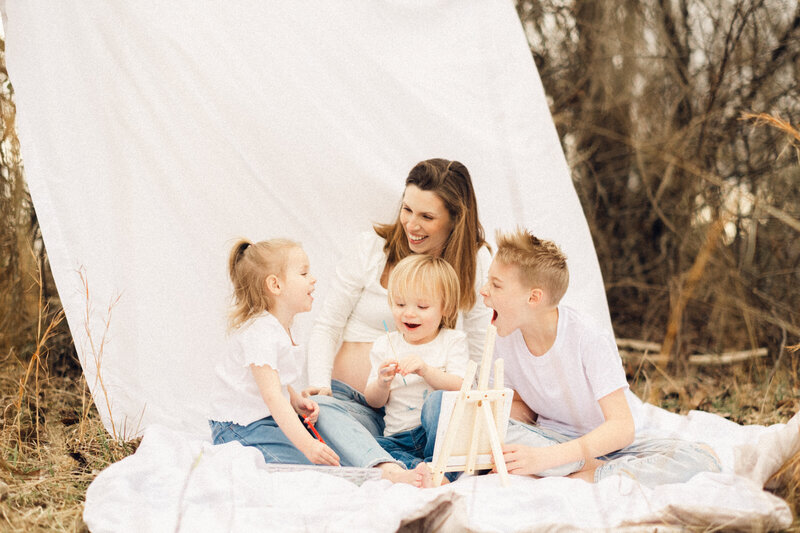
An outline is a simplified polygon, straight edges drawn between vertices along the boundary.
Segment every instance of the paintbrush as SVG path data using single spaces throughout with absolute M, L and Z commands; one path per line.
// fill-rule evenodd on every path
M 399 359 L 390 338 L 389 333 L 388 327 L 385 320 L 383 320 L 383 325 L 387 336 L 387 340 L 394 356 L 396 361 L 398 361 L 398 366 L 399 364 Z M 407 383 L 404 376 L 401 373 L 401 377 L 405 386 Z

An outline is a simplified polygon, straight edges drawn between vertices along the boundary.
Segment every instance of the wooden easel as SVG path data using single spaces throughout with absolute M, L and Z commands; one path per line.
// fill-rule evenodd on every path
M 493 388 L 488 390 L 489 370 L 494 348 L 496 329 L 491 323 L 487 330 L 486 341 L 482 357 L 477 389 L 471 390 L 477 367 L 475 361 L 469 361 L 459 395 L 454 406 L 439 455 L 433 466 L 433 483 L 435 487 L 441 484 L 445 472 L 460 471 L 471 474 L 478 470 L 496 468 L 503 486 L 509 486 L 509 479 L 501 448 L 502 444 L 499 435 L 497 423 L 509 393 L 504 387 L 503 378 L 503 359 L 498 359 L 495 363 Z M 469 439 L 465 465 L 447 465 L 456 444 L 457 435 L 463 426 L 468 428 Z M 482 429 L 488 437 L 494 463 L 476 464 L 478 453 L 486 453 L 490 450 L 479 450 Z M 471 416 L 465 417 L 468 406 L 472 407 Z

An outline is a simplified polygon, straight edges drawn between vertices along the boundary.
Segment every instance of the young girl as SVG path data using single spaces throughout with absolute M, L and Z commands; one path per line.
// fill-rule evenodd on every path
M 396 330 L 379 338 L 374 342 L 370 355 L 372 367 L 365 390 L 366 401 L 374 408 L 385 407 L 385 436 L 376 438 L 381 446 L 410 468 L 432 460 L 441 394 L 433 394 L 439 390 L 460 390 L 469 355 L 466 333 L 453 329 L 458 313 L 460 283 L 454 270 L 446 260 L 430 255 L 420 254 L 406 257 L 395 266 L 388 280 L 388 295 Z
M 229 273 L 234 289 L 234 305 L 229 322 L 231 335 L 229 352 L 216 368 L 216 381 L 212 390 L 212 414 L 210 422 L 214 444 L 236 441 L 259 449 L 268 463 L 339 465 L 339 457 L 331 448 L 313 436 L 303 424 L 298 414 L 312 423 L 318 418 L 318 407 L 315 402 L 298 394 L 293 387 L 301 372 L 302 354 L 292 337 L 290 330 L 295 314 L 310 311 L 316 279 L 310 273 L 307 255 L 298 244 L 288 240 L 276 239 L 254 243 L 242 240 L 233 247 L 229 261 Z
M 278 463 L 340 465 L 340 458 L 336 451 L 311 435 L 297 415 L 303 415 L 311 423 L 318 422 L 319 408 L 316 402 L 297 393 L 293 387 L 300 374 L 303 359 L 301 350 L 293 340 L 290 329 L 295 314 L 311 310 L 315 280 L 309 272 L 309 261 L 301 247 L 292 241 L 277 239 L 254 243 L 242 240 L 234 246 L 229 259 L 229 272 L 234 289 L 234 307 L 230 319 L 231 336 L 230 351 L 216 369 L 216 381 L 212 394 L 212 414 L 210 422 L 214 444 L 236 440 L 247 446 L 254 446 L 262 452 L 266 461 Z M 336 424 L 329 433 L 319 428 L 323 440 L 340 440 L 347 443 L 341 463 L 346 466 L 381 468 L 383 478 L 421 486 L 431 477 L 428 467 L 408 470 L 378 445 L 355 419 Z

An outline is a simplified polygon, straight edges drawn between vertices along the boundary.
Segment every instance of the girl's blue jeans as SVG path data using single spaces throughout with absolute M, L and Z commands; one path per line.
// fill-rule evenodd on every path
M 292 444 L 270 415 L 245 426 L 229 422 L 208 421 L 212 432 L 212 440 L 214 444 L 222 444 L 238 440 L 242 445 L 255 447 L 261 452 L 267 463 L 301 464 L 312 464 L 299 449 Z
M 334 397 L 319 395 L 311 397 L 320 405 L 320 412 L 315 427 L 327 444 L 339 455 L 341 466 L 369 467 L 388 462 L 402 464 L 380 446 L 371 431 L 383 431 L 383 409 L 377 410 L 369 407 L 361 394 L 347 385 L 334 380 L 332 386 Z M 209 421 L 212 431 L 212 438 L 215 445 L 236 440 L 247 446 L 252 446 L 260 449 L 267 463 L 312 464 L 288 439 L 271 416 L 244 426 L 227 422 Z
M 669 483 L 682 483 L 701 472 L 721 472 L 721 466 L 717 457 L 708 445 L 701 443 L 668 438 L 635 440 L 632 444 L 622 449 L 598 458 L 605 462 L 595 470 L 594 480 L 598 481 L 608 476 L 616 474 L 626 475 L 646 486 L 653 486 Z M 534 447 L 544 447 L 568 441 L 578 437 L 564 435 L 548 429 L 510 420 L 505 444 L 521 444 Z M 537 474 L 541 476 L 564 476 L 579 470 L 584 466 L 584 460 L 560 466 Z

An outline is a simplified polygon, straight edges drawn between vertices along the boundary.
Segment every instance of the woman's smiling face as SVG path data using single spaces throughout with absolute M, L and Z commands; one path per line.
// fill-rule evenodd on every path
M 453 224 L 449 213 L 440 197 L 432 191 L 425 191 L 414 185 L 408 185 L 405 191 L 401 208 L 400 221 L 404 229 L 411 251 L 415 253 L 441 256 L 443 250 L 452 230 Z

